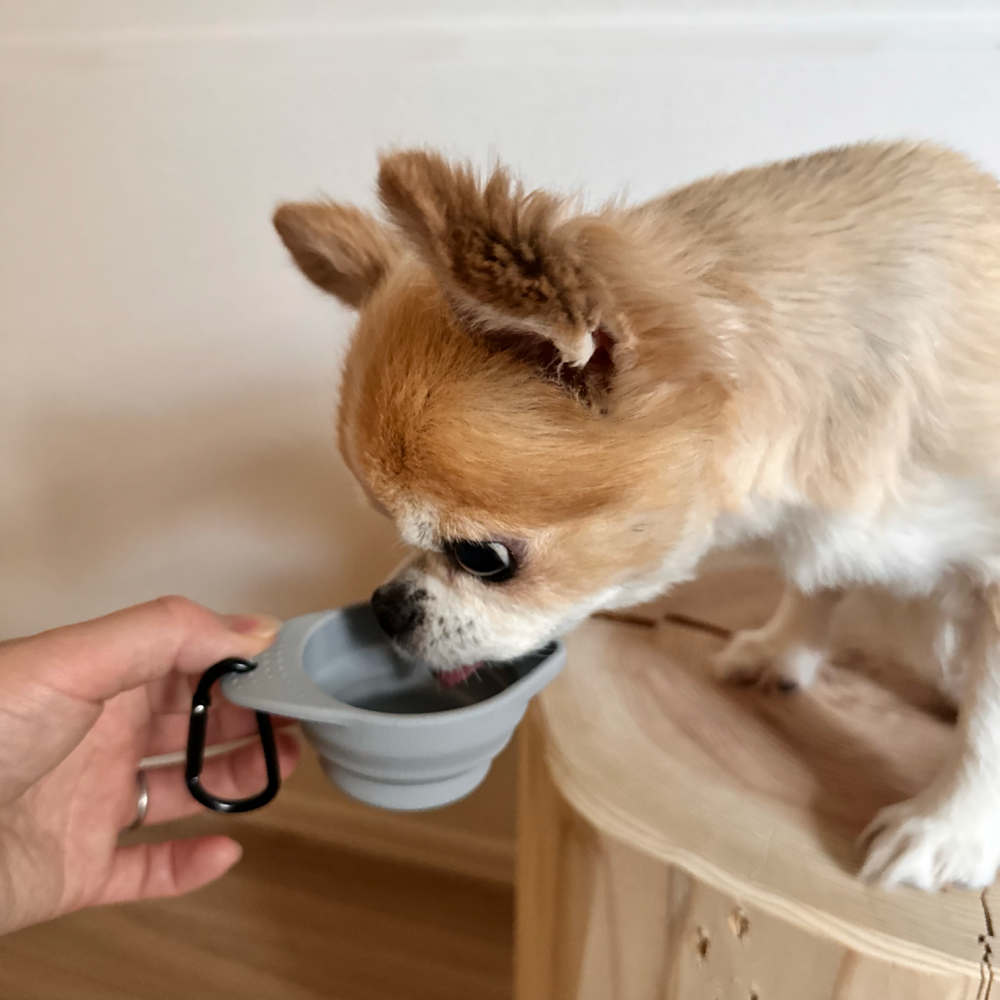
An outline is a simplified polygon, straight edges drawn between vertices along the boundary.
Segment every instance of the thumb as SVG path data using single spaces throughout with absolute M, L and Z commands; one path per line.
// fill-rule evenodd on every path
M 0 645 L 0 692 L 23 679 L 78 700 L 100 703 L 128 690 L 158 679 L 175 670 L 187 673 L 198 672 L 225 657 L 252 657 L 268 647 L 281 623 L 270 616 L 223 616 L 181 597 L 166 597 L 91 620 Z

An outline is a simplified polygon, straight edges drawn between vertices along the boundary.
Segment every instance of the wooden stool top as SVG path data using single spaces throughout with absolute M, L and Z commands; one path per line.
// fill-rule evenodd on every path
M 773 574 L 756 569 L 717 573 L 681 588 L 668 599 L 637 612 L 637 618 L 655 621 L 655 626 L 591 619 L 568 638 L 569 666 L 539 700 L 551 775 L 569 805 L 605 834 L 689 871 L 693 877 L 859 951 L 926 971 L 975 973 L 985 967 L 984 952 L 994 933 L 991 913 L 1000 918 L 996 885 L 982 894 L 952 889 L 934 895 L 906 888 L 886 892 L 865 886 L 854 877 L 864 854 L 854 842 L 880 807 L 909 797 L 928 783 L 945 752 L 953 725 L 846 665 L 826 670 L 811 691 L 775 695 L 723 686 L 710 677 L 707 659 L 724 645 L 721 631 L 763 624 L 776 603 L 781 588 Z M 677 624 L 677 617 L 694 619 L 692 624 Z

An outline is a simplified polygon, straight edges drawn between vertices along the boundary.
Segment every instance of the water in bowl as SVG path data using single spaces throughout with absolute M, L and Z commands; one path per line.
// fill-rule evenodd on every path
M 357 605 L 346 609 L 334 627 L 319 632 L 309 640 L 303 653 L 303 666 L 314 682 L 331 696 L 353 707 L 385 714 L 413 715 L 434 714 L 471 706 L 494 697 L 525 676 L 552 652 L 552 646 L 511 662 L 484 664 L 476 673 L 451 689 L 441 686 L 426 665 L 404 657 L 391 645 L 375 620 L 369 605 Z
M 451 693 L 442 689 L 421 686 L 413 689 L 378 693 L 347 702 L 354 707 L 375 712 L 406 715 L 429 714 L 448 711 L 462 707 L 468 703 L 452 697 Z
M 394 685 L 388 689 L 368 693 L 354 697 L 339 695 L 339 699 L 354 707 L 377 712 L 409 715 L 442 712 L 469 706 L 492 698 L 520 679 L 521 674 L 506 665 L 484 665 L 479 671 L 454 687 L 445 689 L 433 677 L 417 674 L 416 683 L 406 686 Z

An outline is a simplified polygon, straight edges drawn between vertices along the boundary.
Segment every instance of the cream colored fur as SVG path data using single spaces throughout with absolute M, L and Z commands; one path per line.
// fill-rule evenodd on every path
M 524 652 L 596 610 L 644 601 L 692 574 L 708 552 L 761 538 L 772 541 L 790 587 L 773 623 L 735 639 L 718 664 L 723 676 L 788 687 L 809 685 L 827 655 L 829 622 L 841 591 L 871 584 L 948 611 L 928 673 L 961 707 L 953 754 L 930 790 L 877 816 L 864 877 L 887 884 L 985 886 L 1000 865 L 1000 187 L 958 154 L 926 145 L 869 143 L 701 181 L 634 209 L 616 204 L 588 214 L 547 193 L 525 192 L 500 169 L 483 183 L 469 170 L 417 151 L 384 159 L 379 189 L 394 228 L 337 205 L 285 205 L 278 217 L 281 235 L 311 280 L 361 309 L 359 326 L 346 366 L 340 425 L 341 450 L 366 491 L 420 549 L 399 574 L 426 612 L 402 643 L 440 668 Z M 443 550 L 448 539 L 501 541 L 522 553 L 519 574 L 495 587 L 457 571 Z

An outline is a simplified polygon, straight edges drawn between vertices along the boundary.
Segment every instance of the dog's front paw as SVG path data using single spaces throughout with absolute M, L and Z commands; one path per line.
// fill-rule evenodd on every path
M 821 652 L 800 646 L 781 645 L 762 630 L 738 632 L 723 651 L 714 658 L 713 665 L 716 676 L 729 683 L 749 685 L 754 684 L 768 690 L 790 691 L 810 687 L 825 659 Z
M 952 803 L 945 809 L 925 809 L 917 798 L 882 809 L 861 837 L 866 840 L 874 836 L 859 876 L 867 882 L 885 887 L 907 884 L 932 892 L 950 884 L 981 889 L 992 882 L 1000 864 L 1000 826 L 992 816 L 958 808 Z

